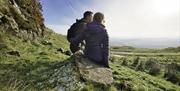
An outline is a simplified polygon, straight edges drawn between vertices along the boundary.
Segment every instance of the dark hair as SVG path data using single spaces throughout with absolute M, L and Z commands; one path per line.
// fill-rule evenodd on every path
M 104 14 L 103 14 L 99 12 L 98 12 L 94 15 L 93 20 L 95 21 L 102 22 L 104 18 Z
M 90 11 L 86 11 L 85 13 L 84 11 L 84 18 L 86 18 L 88 16 L 92 15 L 94 13 Z

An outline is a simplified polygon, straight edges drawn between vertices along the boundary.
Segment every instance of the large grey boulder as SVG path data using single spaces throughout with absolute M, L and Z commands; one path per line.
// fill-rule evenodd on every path
M 103 67 L 93 62 L 88 59 L 83 57 L 83 53 L 79 51 L 80 52 L 76 52 L 74 55 L 76 65 L 78 68 L 80 76 L 86 81 L 94 82 L 100 84 L 107 85 L 105 86 L 110 85 L 113 83 L 113 75 L 111 69 Z

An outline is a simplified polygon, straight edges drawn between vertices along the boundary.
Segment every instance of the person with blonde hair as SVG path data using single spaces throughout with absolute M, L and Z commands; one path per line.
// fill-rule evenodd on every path
M 95 13 L 93 18 L 93 22 L 92 22 L 88 24 L 87 25 L 84 31 L 79 35 L 71 40 L 72 43 L 77 44 L 78 44 L 84 40 L 85 40 L 86 44 L 85 46 L 84 53 L 85 57 L 86 57 L 92 61 L 102 65 L 109 68 L 108 57 L 109 59 L 109 39 L 107 31 L 105 28 L 105 26 L 103 24 L 104 18 L 104 14 L 103 14 L 99 12 Z

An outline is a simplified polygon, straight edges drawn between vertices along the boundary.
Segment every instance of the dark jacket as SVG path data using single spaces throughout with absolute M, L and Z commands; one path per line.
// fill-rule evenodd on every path
M 76 23 L 73 24 L 68 31 L 67 38 L 69 42 L 71 39 L 72 38 L 74 38 L 78 35 L 85 29 L 86 25 L 87 24 L 83 18 L 79 20 L 76 20 Z M 70 49 L 72 53 L 74 53 L 79 50 L 81 49 L 81 47 L 86 43 L 82 42 L 78 44 L 73 44 L 70 42 Z
M 93 22 L 89 24 L 88 23 L 84 31 L 79 35 L 71 40 L 73 42 L 71 43 L 77 44 L 84 40 L 85 40 L 86 43 L 84 52 L 85 56 L 89 58 L 91 60 L 108 65 L 109 49 L 109 38 L 106 30 L 104 26 L 98 22 Z
M 83 18 L 79 20 L 77 19 L 76 18 L 76 22 L 72 24 L 70 28 L 68 29 L 67 36 L 67 40 L 70 41 L 70 38 L 73 38 L 80 34 L 84 29 L 87 23 L 86 22 L 84 19 L 85 18 Z

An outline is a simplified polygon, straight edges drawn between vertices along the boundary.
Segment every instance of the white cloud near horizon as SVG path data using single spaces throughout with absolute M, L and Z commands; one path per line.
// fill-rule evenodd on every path
M 67 35 L 67 30 L 68 30 L 70 26 L 68 25 L 54 25 L 46 24 L 47 27 L 51 29 L 57 33 L 64 35 Z
M 99 11 L 105 14 L 106 27 L 108 31 L 111 38 L 176 38 L 180 39 L 180 1 L 178 0 L 102 0 L 91 0 L 93 1 L 93 5 L 89 6 L 83 6 L 81 12 L 82 13 L 87 10 L 91 10 L 95 12 Z M 64 25 L 60 25 L 46 24 L 48 27 L 59 33 L 66 35 L 68 29 L 72 23 L 75 23 L 73 19 L 71 24 Z M 79 14 L 79 16 L 83 14 Z

